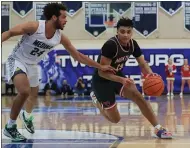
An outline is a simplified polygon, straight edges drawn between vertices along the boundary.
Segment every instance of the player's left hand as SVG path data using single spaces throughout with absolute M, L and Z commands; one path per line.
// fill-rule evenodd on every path
M 114 74 L 115 74 L 117 70 L 113 67 L 109 65 L 101 65 L 100 70 L 104 72 L 110 72 Z

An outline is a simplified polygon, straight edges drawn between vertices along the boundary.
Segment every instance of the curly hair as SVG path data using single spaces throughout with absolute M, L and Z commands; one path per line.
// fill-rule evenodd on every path
M 133 21 L 130 19 L 126 17 L 127 18 L 123 17 L 117 22 L 117 28 L 118 30 L 121 26 L 128 27 L 132 27 L 133 29 Z
M 60 16 L 60 10 L 66 11 L 67 8 L 66 7 L 63 3 L 48 3 L 43 9 L 43 14 L 46 20 L 50 20 L 52 17 L 54 15 L 58 17 Z

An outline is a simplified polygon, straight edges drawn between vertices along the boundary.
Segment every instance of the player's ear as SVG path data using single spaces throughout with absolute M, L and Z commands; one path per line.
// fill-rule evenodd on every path
M 53 15 L 52 18 L 54 21 L 57 21 L 58 17 L 57 19 L 57 16 Z

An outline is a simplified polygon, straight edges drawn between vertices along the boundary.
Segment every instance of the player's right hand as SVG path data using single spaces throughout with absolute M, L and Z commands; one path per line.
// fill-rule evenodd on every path
M 157 76 L 161 78 L 162 78 L 159 74 L 155 73 L 150 73 L 152 74 L 147 74 L 147 77 L 146 75 L 145 79 L 151 76 Z

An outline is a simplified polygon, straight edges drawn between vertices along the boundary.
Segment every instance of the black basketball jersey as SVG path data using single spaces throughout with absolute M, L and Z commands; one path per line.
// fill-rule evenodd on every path
M 113 67 L 117 69 L 119 71 L 117 72 L 121 72 L 126 62 L 130 56 L 131 55 L 133 55 L 135 57 L 140 57 L 142 54 L 141 50 L 139 46 L 135 40 L 131 39 L 128 45 L 126 46 L 122 46 L 119 41 L 117 36 L 113 36 L 115 37 L 110 38 L 103 46 L 101 50 L 101 53 L 98 58 L 98 60 L 99 64 L 100 62 L 101 55 L 102 56 L 106 57 L 112 60 L 111 65 Z

